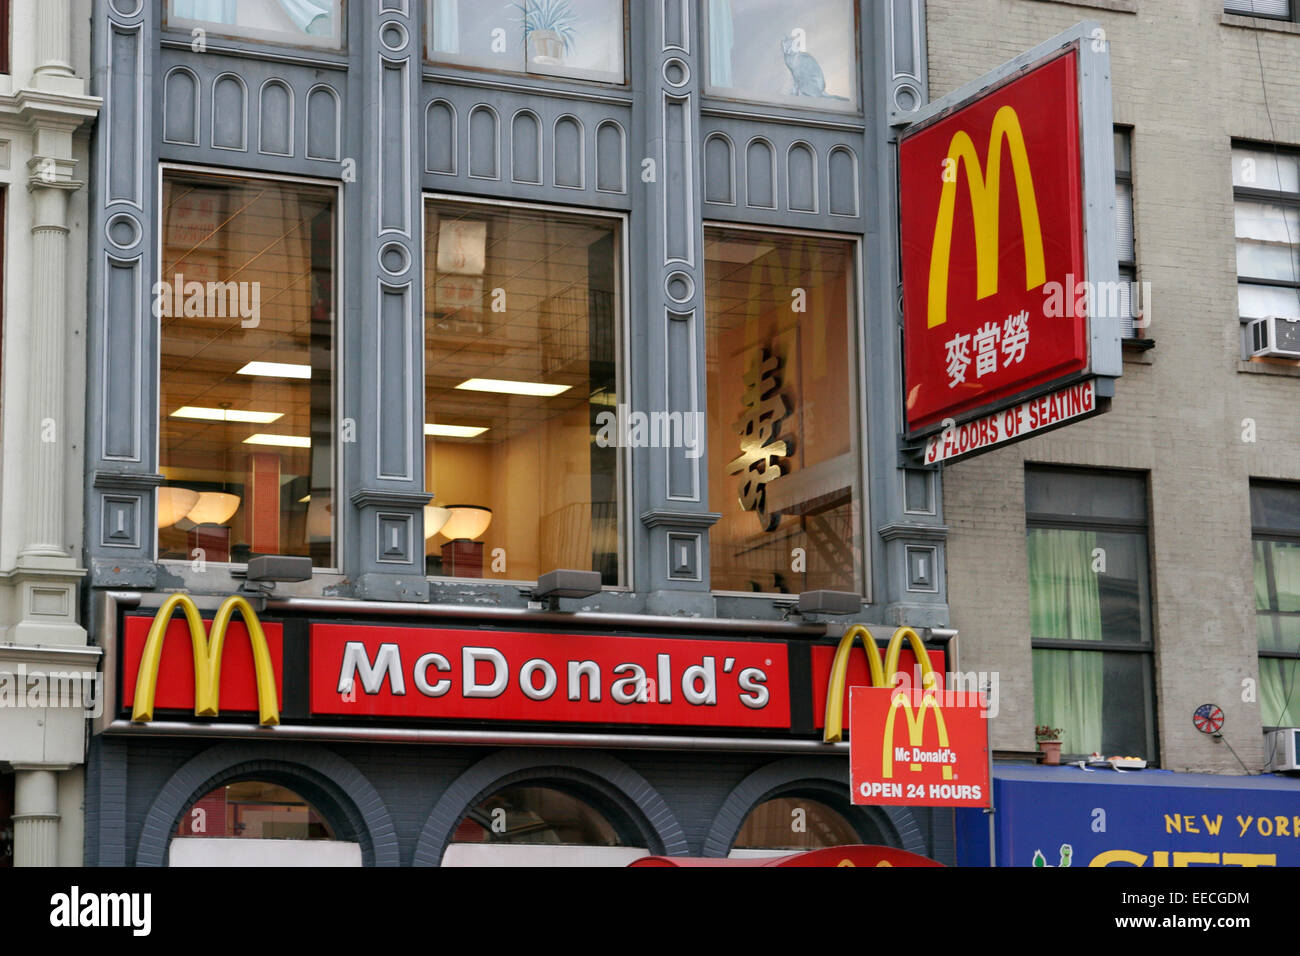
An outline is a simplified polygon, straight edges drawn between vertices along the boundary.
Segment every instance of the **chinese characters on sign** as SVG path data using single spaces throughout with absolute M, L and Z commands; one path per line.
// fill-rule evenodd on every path
M 999 369 L 999 342 L 1003 369 L 1024 361 L 1029 341 L 1029 312 L 1023 309 L 1019 314 L 1008 316 L 1001 327 L 991 321 L 978 329 L 973 336 L 959 333 L 945 344 L 950 389 L 954 388 L 965 381 L 967 369 L 971 362 L 969 350 L 972 346 L 975 353 L 976 377 L 981 378 Z

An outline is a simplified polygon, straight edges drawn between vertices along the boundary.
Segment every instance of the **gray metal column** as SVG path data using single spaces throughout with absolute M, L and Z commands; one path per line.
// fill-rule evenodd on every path
M 639 120 L 633 132 L 634 229 L 629 241 L 632 263 L 632 355 L 644 357 L 634 363 L 633 411 L 681 413 L 684 417 L 703 411 L 705 363 L 702 256 L 703 236 L 699 185 L 700 11 L 693 0 L 657 0 L 632 5 L 632 36 L 642 41 L 632 54 Z M 639 448 L 630 450 L 636 512 L 649 535 L 638 535 L 636 587 L 647 592 L 647 612 L 712 614 L 708 568 L 708 530 L 719 516 L 708 512 L 707 462 L 700 428 L 697 448 Z
M 153 129 L 157 89 L 147 65 L 154 61 L 156 6 L 136 0 L 111 0 L 93 5 L 92 91 L 104 101 L 93 143 L 90 206 L 90 244 L 93 251 L 89 269 L 86 482 L 92 488 L 87 505 L 86 548 L 94 582 L 100 586 L 153 587 L 157 579 L 154 489 L 164 480 L 157 472 L 157 322 L 152 320 L 149 296 L 156 270 Z
M 350 297 L 358 314 L 344 317 L 340 368 L 344 368 L 342 415 L 355 421 L 355 441 L 340 444 L 350 501 L 341 548 L 344 568 L 359 598 L 424 602 L 429 597 L 424 568 L 423 506 L 431 498 L 424 490 L 422 208 L 418 174 L 416 124 L 423 44 L 418 2 L 386 0 L 379 4 L 351 4 L 352 36 L 361 46 L 359 89 L 363 121 L 349 125 L 352 155 L 357 158 L 356 180 L 345 184 L 344 223 L 348 223 L 346 279 L 361 295 Z
M 903 428 L 903 392 L 901 345 L 901 293 L 897 230 L 897 133 L 910 114 L 929 100 L 926 78 L 925 8 L 923 0 L 889 0 L 882 4 L 864 4 L 863 88 L 872 92 L 866 101 L 869 127 L 877 144 L 864 168 L 863 195 L 874 195 L 867 237 L 865 316 L 869 343 L 867 373 L 872 544 L 872 599 L 877 618 L 890 625 L 945 626 L 948 622 L 944 554 L 947 529 L 942 524 L 941 491 L 937 471 L 913 472 L 912 479 L 921 488 L 924 507 L 909 513 L 906 502 L 908 473 L 902 466 L 899 443 Z

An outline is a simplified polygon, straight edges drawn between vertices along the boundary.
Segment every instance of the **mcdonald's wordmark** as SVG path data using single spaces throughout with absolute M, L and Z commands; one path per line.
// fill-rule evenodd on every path
M 953 701 L 953 695 L 933 686 L 900 688 L 855 686 L 850 689 L 850 777 L 854 804 L 971 807 L 990 807 L 988 738 L 986 708 L 981 697 Z

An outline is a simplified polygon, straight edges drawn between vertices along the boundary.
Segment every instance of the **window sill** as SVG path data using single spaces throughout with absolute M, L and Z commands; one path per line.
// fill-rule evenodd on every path
M 1221 24 L 1228 26 L 1300 35 L 1300 24 L 1289 21 L 1241 15 L 1224 12 L 1221 16 Z
M 1237 372 L 1255 374 L 1274 375 L 1300 378 L 1300 361 L 1282 359 L 1252 358 L 1248 360 L 1238 360 Z
M 1092 8 L 1124 13 L 1137 13 L 1137 0 L 1039 0 L 1039 2 L 1047 2 L 1073 6 Z
M 1151 365 L 1154 361 L 1153 351 L 1156 343 L 1153 338 L 1140 338 L 1135 337 L 1121 339 L 1123 362 L 1131 364 L 1138 364 Z

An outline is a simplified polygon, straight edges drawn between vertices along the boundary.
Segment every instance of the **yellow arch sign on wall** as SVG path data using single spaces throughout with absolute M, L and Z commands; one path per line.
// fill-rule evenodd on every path
M 192 642 L 195 674 L 195 716 L 215 716 L 219 714 L 220 675 L 223 645 L 228 627 L 235 610 L 239 611 L 247 627 L 253 654 L 261 725 L 272 726 L 280 723 L 275 675 L 267 642 L 258 616 L 245 598 L 237 595 L 225 598 L 212 622 L 210 636 L 206 630 L 197 606 L 188 594 L 174 594 L 165 601 L 156 613 L 145 642 L 137 675 L 132 714 L 132 721 L 145 722 L 152 720 L 159 667 L 167 628 L 178 605 L 185 614 Z
M 860 638 L 867 657 L 873 687 L 890 687 L 898 670 L 898 663 L 904 639 L 908 642 L 921 667 L 923 690 L 933 689 L 938 680 L 923 643 L 916 631 L 907 626 L 899 627 L 893 634 L 887 646 L 883 665 L 879 650 L 869 630 L 863 625 L 855 625 L 844 634 L 837 648 L 829 677 L 824 725 L 824 742 L 830 743 L 842 741 L 842 720 L 849 659 L 855 642 Z M 946 729 L 937 703 L 929 697 L 914 718 L 909 706 L 906 715 L 909 727 L 918 730 L 923 726 L 928 706 L 934 709 L 941 733 L 946 743 Z M 896 708 L 891 710 L 890 725 L 891 730 Z

